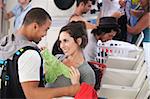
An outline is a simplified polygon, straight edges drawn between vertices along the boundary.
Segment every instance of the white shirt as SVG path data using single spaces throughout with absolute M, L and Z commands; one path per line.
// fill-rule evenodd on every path
M 41 62 L 41 58 L 38 52 L 34 50 L 28 50 L 26 51 L 19 57 L 18 62 L 18 68 L 19 78 L 20 82 L 35 81 L 40 81 L 40 70 Z
M 119 0 L 102 0 L 102 17 L 108 16 L 112 16 L 113 13 L 119 10 L 120 6 L 119 4 Z

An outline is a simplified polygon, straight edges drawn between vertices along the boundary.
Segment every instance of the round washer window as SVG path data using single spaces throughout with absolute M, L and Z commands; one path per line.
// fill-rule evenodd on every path
M 75 1 L 76 0 L 54 0 L 55 5 L 60 9 L 62 10 L 66 10 L 73 6 L 73 5 Z

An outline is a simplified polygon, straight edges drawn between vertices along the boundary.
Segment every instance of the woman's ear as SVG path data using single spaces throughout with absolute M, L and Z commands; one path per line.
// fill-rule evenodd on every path
M 81 37 L 80 39 L 79 37 L 77 40 L 78 45 L 81 45 L 82 41 Z

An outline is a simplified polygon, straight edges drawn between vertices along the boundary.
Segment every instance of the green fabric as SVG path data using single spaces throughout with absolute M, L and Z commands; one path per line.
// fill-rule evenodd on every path
M 69 68 L 61 62 L 54 56 L 47 50 L 49 49 L 46 49 L 42 51 L 41 54 L 43 58 L 44 62 L 44 66 L 46 73 L 45 74 L 45 78 L 46 82 L 51 83 L 52 83 L 56 80 L 58 76 L 63 75 L 68 78 L 69 78 L 69 72 L 70 74 L 69 69 Z
M 141 0 L 132 0 L 132 4 L 137 5 L 140 1 Z

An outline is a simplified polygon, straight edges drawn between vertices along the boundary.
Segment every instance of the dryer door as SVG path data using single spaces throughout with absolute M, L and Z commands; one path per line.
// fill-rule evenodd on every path
M 62 10 L 66 10 L 73 6 L 73 5 L 75 1 L 76 0 L 54 0 L 55 5 L 60 9 Z

